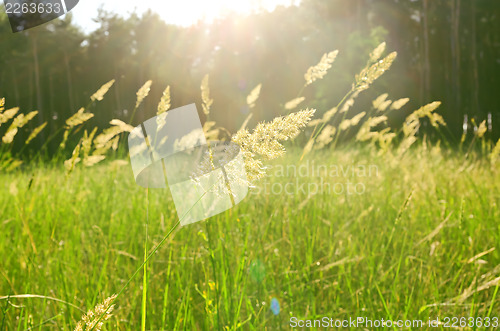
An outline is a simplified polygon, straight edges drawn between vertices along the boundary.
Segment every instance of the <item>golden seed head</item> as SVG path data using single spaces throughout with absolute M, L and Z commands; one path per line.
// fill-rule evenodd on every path
M 293 110 L 294 109 L 301 103 L 305 100 L 305 97 L 300 97 L 289 101 L 285 104 L 285 109 L 289 110 Z
M 113 79 L 105 84 L 91 96 L 91 100 L 94 101 L 102 101 L 105 95 L 113 85 L 115 83 L 115 79 Z
M 295 138 L 300 132 L 303 127 L 305 127 L 315 113 L 315 109 L 307 109 L 284 116 L 278 117 L 268 123 L 259 123 L 251 134 L 247 129 L 240 130 L 233 136 L 232 141 L 240 145 L 242 151 L 245 158 L 245 164 L 249 181 L 251 182 L 264 176 L 265 172 L 261 161 L 257 159 L 259 157 L 265 160 L 270 160 L 282 156 L 285 152 L 284 146 L 280 144 L 280 141 L 284 141 Z
M 149 94 L 151 88 L 152 82 L 152 80 L 148 80 L 138 91 L 136 94 L 137 95 L 137 99 L 136 103 L 135 108 L 138 108 L 143 101 Z
M 163 93 L 162 97 L 158 105 L 158 109 L 157 114 L 158 115 L 162 114 L 166 112 L 170 109 L 171 105 L 171 99 L 170 90 L 170 86 L 167 86 L 167 87 Z
M 260 84 L 256 86 L 247 97 L 247 104 L 249 107 L 250 108 L 254 108 L 255 106 L 255 104 L 258 99 L 260 95 L 262 84 Z
M 208 116 L 210 113 L 210 107 L 211 107 L 213 103 L 213 99 L 210 98 L 209 79 L 209 74 L 205 75 L 202 81 L 201 88 L 201 92 L 202 100 L 203 104 L 202 107 L 204 114 Z
M 338 54 L 338 49 L 329 53 L 324 54 L 318 64 L 309 68 L 304 76 L 306 82 L 306 86 L 311 84 L 315 81 L 323 78 L 331 67 L 336 58 Z

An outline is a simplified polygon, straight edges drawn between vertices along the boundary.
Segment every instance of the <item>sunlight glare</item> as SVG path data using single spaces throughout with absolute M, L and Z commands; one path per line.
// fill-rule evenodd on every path
M 140 15 L 149 9 L 157 13 L 165 22 L 186 27 L 195 24 L 201 20 L 211 23 L 215 18 L 233 13 L 244 14 L 248 14 L 255 11 L 262 10 L 272 11 L 279 5 L 287 6 L 300 4 L 301 0 L 214 0 L 210 1 L 204 0 L 182 0 L 178 1 L 166 0 L 97 0 L 86 0 L 81 2 L 72 12 L 76 23 L 86 31 L 91 31 L 98 28 L 98 24 L 90 19 L 96 16 L 98 8 L 102 8 L 105 10 L 127 17 L 134 12 Z
M 193 24 L 200 20 L 211 22 L 216 18 L 230 13 L 249 14 L 254 11 L 261 9 L 270 11 L 280 5 L 291 5 L 297 2 L 292 0 L 216 0 L 212 1 L 200 0 L 185 0 L 174 3 L 166 1 L 162 2 L 156 2 L 150 6 L 155 11 L 167 22 L 185 26 Z

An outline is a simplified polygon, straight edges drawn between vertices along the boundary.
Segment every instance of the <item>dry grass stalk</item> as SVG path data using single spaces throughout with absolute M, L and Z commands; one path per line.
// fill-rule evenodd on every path
M 85 113 L 85 108 L 82 107 L 72 116 L 66 120 L 66 129 L 68 130 L 73 128 L 86 122 L 95 116 L 91 113 Z
M 358 125 L 361 120 L 366 114 L 366 112 L 362 112 L 350 119 L 346 119 L 341 122 L 339 126 L 339 131 L 344 131 L 351 127 Z
M 12 119 L 17 114 L 20 109 L 19 107 L 12 108 L 4 112 L 3 113 L 4 108 L 2 106 L 2 112 L 0 112 L 0 126 L 5 123 Z
M 284 146 L 280 144 L 280 141 L 284 141 L 295 138 L 300 132 L 302 128 L 306 126 L 316 111 L 313 109 L 306 109 L 286 116 L 278 117 L 268 123 L 259 123 L 251 133 L 246 129 L 238 131 L 231 140 L 239 145 L 245 157 L 245 162 L 248 178 L 251 182 L 264 176 L 265 172 L 262 161 L 259 159 L 266 160 L 270 160 L 282 156 L 285 152 Z
M 95 306 L 94 309 L 88 311 L 77 324 L 75 331 L 88 331 L 92 330 L 97 331 L 101 331 L 105 321 L 109 320 L 112 316 L 115 305 L 111 303 L 113 303 L 117 296 L 113 295 L 106 299 L 102 303 Z
M 72 153 L 72 157 L 64 162 L 64 165 L 66 169 L 68 176 L 74 169 L 76 164 L 78 164 L 81 160 L 79 156 L 80 155 L 81 143 L 81 141 L 75 148 Z
M 336 58 L 338 54 L 338 50 L 328 53 L 324 54 L 318 64 L 309 68 L 304 76 L 306 82 L 306 86 L 311 84 L 315 81 L 323 78 L 331 67 Z
M 105 95 L 113 85 L 115 83 L 115 79 L 112 80 L 106 83 L 98 90 L 91 96 L 91 100 L 94 101 L 102 101 Z
M 26 115 L 22 114 L 19 114 L 13 121 L 5 134 L 2 139 L 3 143 L 8 144 L 12 143 L 13 140 L 19 129 L 23 127 L 30 121 L 38 114 L 38 111 L 32 111 Z
M 358 91 L 362 91 L 368 89 L 370 85 L 387 71 L 391 66 L 393 62 L 397 56 L 397 52 L 391 52 L 388 56 L 381 60 L 368 67 L 366 67 L 359 73 L 361 74 L 356 75 L 356 83 L 354 89 Z
M 476 132 L 477 137 L 480 139 L 484 137 L 484 135 L 487 131 L 486 122 L 484 119 L 480 124 Z
M 256 86 L 247 97 L 247 104 L 249 107 L 250 108 L 254 108 L 257 100 L 259 98 L 262 86 L 262 84 L 260 84 Z
M 170 86 L 167 86 L 167 87 L 163 93 L 162 97 L 158 105 L 158 108 L 157 115 L 160 115 L 166 112 L 170 109 L 171 105 L 171 101 Z
M 499 139 L 496 144 L 491 153 L 489 157 L 492 165 L 493 166 L 495 165 L 497 161 L 500 157 L 500 139 Z
M 209 79 L 209 74 L 205 75 L 202 81 L 201 87 L 201 91 L 202 101 L 203 102 L 202 107 L 204 114 L 208 116 L 210 113 L 210 109 L 213 103 L 213 99 L 210 98 Z
M 25 143 L 25 145 L 27 145 L 40 134 L 41 131 L 46 127 L 48 123 L 46 122 L 44 123 L 33 130 L 30 134 L 28 138 Z
M 151 88 L 152 82 L 152 80 L 148 80 L 138 91 L 137 94 L 136 92 L 137 98 L 135 108 L 137 109 L 143 101 L 149 94 Z
M 376 117 L 371 117 L 366 121 L 363 124 L 358 132 L 356 136 L 356 140 L 361 141 L 366 141 L 371 139 L 373 140 L 379 137 L 379 132 L 372 132 L 371 129 L 377 126 L 382 123 L 386 122 L 388 118 L 387 116 L 380 116 Z
M 288 110 L 292 110 L 294 109 L 301 103 L 305 100 L 305 97 L 300 97 L 289 101 L 285 104 L 285 109 Z
M 316 142 L 315 149 L 321 149 L 333 141 L 333 138 L 337 131 L 336 128 L 330 125 L 327 125 L 321 132 L 321 133 L 317 138 Z
M 404 98 L 397 100 L 392 104 L 390 109 L 393 110 L 398 110 L 400 109 L 407 104 L 410 100 L 409 98 Z
M 377 46 L 370 54 L 370 62 L 373 63 L 379 60 L 386 48 L 386 44 L 387 43 L 383 42 Z
M 315 126 L 329 122 L 338 111 L 338 108 L 336 107 L 333 108 L 324 113 L 321 119 L 316 119 L 309 122 L 308 126 L 311 127 Z

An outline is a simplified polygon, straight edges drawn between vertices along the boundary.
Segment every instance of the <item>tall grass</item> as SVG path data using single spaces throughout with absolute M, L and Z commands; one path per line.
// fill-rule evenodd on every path
M 194 224 L 176 231 L 150 260 L 147 304 L 148 314 L 146 328 L 151 330 L 239 328 L 258 330 L 282 326 L 286 329 L 290 315 L 309 318 L 324 315 L 340 318 L 355 315 L 372 317 L 426 318 L 445 315 L 474 316 L 496 315 L 500 308 L 496 279 L 500 277 L 499 234 L 499 174 L 484 161 L 476 159 L 463 160 L 460 156 L 433 154 L 429 146 L 420 145 L 393 166 L 385 157 L 366 149 L 356 151 L 314 152 L 312 159 L 318 164 L 350 165 L 359 163 L 374 164 L 379 167 L 379 176 L 363 180 L 367 190 L 363 195 L 310 194 L 299 191 L 295 195 L 271 194 L 253 195 L 235 208 L 204 223 Z M 144 250 L 145 192 L 134 184 L 129 167 L 105 163 L 89 169 L 78 168 L 65 183 L 64 170 L 38 167 L 29 172 L 2 175 L 0 199 L 4 209 L 1 220 L 4 237 L 0 244 L 3 253 L 0 288 L 2 294 L 40 294 L 58 298 L 81 307 L 93 307 L 104 300 L 106 294 L 116 293 L 136 270 Z M 82 312 L 63 304 L 41 299 L 11 299 L 2 303 L 3 329 L 25 329 L 51 319 L 41 330 L 48 328 L 73 329 Z M 112 330 L 134 330 L 140 328 L 142 303 L 141 279 L 133 281 L 116 302 L 117 308 L 105 328 Z M 168 190 L 151 190 L 150 195 L 150 239 L 153 245 L 159 243 L 163 236 L 178 220 Z M 272 297 L 278 298 L 282 312 L 276 318 L 268 308 Z M 264 180 L 270 184 L 294 182 L 296 178 L 271 176 Z M 291 152 L 282 164 L 298 164 L 298 158 Z M 299 178 L 300 183 L 319 182 L 320 178 Z M 350 178 L 329 178 L 331 184 Z M 32 173 L 36 178 L 28 191 Z M 14 183 L 17 193 L 6 183 Z
M 10 123 L 2 138 L 0 201 L 4 206 L 0 219 L 4 233 L 0 251 L 5 255 L 0 270 L 0 301 L 4 301 L 0 329 L 64 329 L 171 330 L 188 329 L 277 329 L 288 325 L 289 317 L 309 318 L 328 316 L 339 318 L 358 317 L 425 320 L 439 316 L 494 316 L 500 311 L 498 289 L 500 285 L 498 163 L 500 144 L 485 140 L 485 123 L 480 123 L 465 153 L 454 154 L 418 136 L 422 120 L 427 120 L 439 131 L 447 125 L 437 111 L 439 101 L 409 112 L 401 128 L 390 128 L 386 123 L 391 111 L 401 111 L 409 99 L 388 100 L 388 93 L 377 97 L 368 111 L 351 114 L 357 97 L 387 71 L 396 57 L 394 52 L 384 57 L 384 42 L 372 52 L 366 65 L 355 78 L 353 86 L 337 105 L 309 122 L 316 111 L 308 109 L 290 112 L 306 101 L 302 91 L 328 74 L 339 52 L 329 52 L 305 73 L 305 84 L 295 98 L 283 104 L 285 115 L 247 130 L 252 113 L 234 136 L 209 119 L 214 100 L 210 97 L 209 76 L 204 77 L 201 85 L 202 109 L 207 118 L 203 131 L 211 139 L 233 139 L 243 150 L 249 179 L 260 193 L 252 194 L 242 204 L 203 223 L 199 223 L 177 230 L 179 222 L 168 190 L 145 190 L 136 186 L 126 161 L 114 159 L 124 133 L 130 132 L 134 115 L 149 92 L 152 82 L 148 81 L 137 91 L 137 100 L 129 124 L 115 118 L 103 132 L 83 129 L 93 115 L 90 111 L 93 103 L 102 100 L 115 81 L 104 84 L 91 98 L 89 104 L 76 112 L 50 140 L 62 133 L 61 154 L 71 142 L 72 154 L 55 157 L 64 161 L 64 167 L 38 162 L 23 164 L 11 147 L 17 134 L 37 113 L 18 114 L 19 109 L 4 110 L 4 100 L 0 104 L 0 124 Z M 315 162 L 325 167 L 350 168 L 356 165 L 373 165 L 377 173 L 368 177 L 345 173 L 339 176 L 323 170 L 322 176 L 279 173 L 288 166 L 308 167 Z M 354 179 L 365 187 L 362 193 L 319 191 L 310 189 L 349 184 Z M 285 142 L 294 138 L 307 126 L 308 142 L 303 149 Z M 170 87 L 166 88 L 158 107 L 158 115 L 169 110 L 171 105 Z M 257 85 L 247 97 L 248 108 L 254 109 L 263 86 Z M 340 138 L 354 132 L 355 141 L 341 148 L 337 144 Z M 272 190 L 289 185 L 297 187 L 292 195 Z M 271 299 L 279 301 L 280 312 L 276 317 L 270 309 Z M 27 138 L 26 146 L 46 127 L 42 124 Z M 80 307 L 95 308 L 82 317 Z M 136 278 L 142 272 L 142 287 Z

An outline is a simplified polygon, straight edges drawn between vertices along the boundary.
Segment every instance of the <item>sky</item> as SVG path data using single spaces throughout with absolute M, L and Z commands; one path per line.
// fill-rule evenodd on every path
M 201 19 L 210 21 L 224 13 L 231 12 L 248 13 L 259 9 L 272 10 L 279 5 L 285 5 L 298 4 L 300 0 L 175 0 L 105 0 L 80 0 L 77 6 L 71 11 L 73 15 L 75 23 L 81 27 L 87 32 L 95 30 L 98 26 L 92 19 L 96 17 L 98 8 L 102 6 L 106 10 L 117 13 L 124 16 L 128 16 L 133 12 L 141 13 L 149 9 L 151 9 L 156 12 L 168 23 L 186 26 L 192 25 Z

